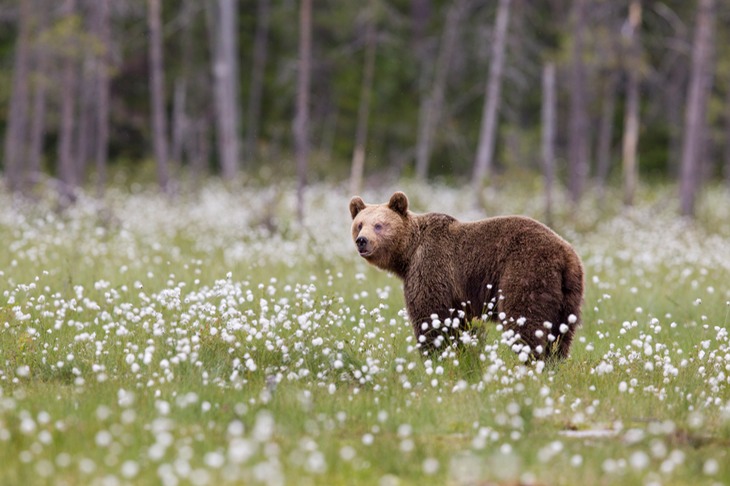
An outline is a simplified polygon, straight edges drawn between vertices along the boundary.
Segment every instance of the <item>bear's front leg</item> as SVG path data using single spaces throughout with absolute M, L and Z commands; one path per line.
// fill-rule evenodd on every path
M 462 320 L 454 307 L 450 287 L 442 281 L 435 281 L 421 280 L 416 282 L 407 281 L 404 286 L 405 299 L 409 317 L 419 348 L 427 354 L 432 354 L 446 348 L 458 334 L 457 332 Z

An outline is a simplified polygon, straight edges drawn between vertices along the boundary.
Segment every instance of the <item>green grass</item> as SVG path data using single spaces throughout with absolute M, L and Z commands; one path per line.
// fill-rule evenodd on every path
M 730 483 L 730 343 L 726 329 L 730 324 L 730 229 L 724 216 L 730 200 L 720 189 L 707 192 L 697 224 L 676 219 L 669 188 L 649 188 L 633 210 L 607 211 L 587 203 L 576 212 L 561 204 L 553 225 L 572 242 L 584 259 L 587 280 L 583 325 L 566 362 L 524 366 L 504 344 L 492 324 L 475 323 L 473 343 L 425 361 L 413 350 L 414 340 L 405 315 L 400 281 L 360 262 L 349 239 L 348 198 L 335 186 L 312 187 L 305 228 L 294 224 L 293 196 L 281 189 L 273 206 L 269 189 L 245 187 L 233 193 L 210 183 L 197 194 L 168 201 L 154 194 L 113 192 L 103 203 L 85 200 L 63 215 L 52 212 L 52 204 L 41 201 L 30 206 L 0 194 L 0 235 L 7 250 L 0 254 L 0 474 L 0 484 L 257 484 L 689 484 Z M 454 188 L 407 186 L 416 211 L 440 210 L 466 219 L 485 216 Z M 489 213 L 524 213 L 539 217 L 540 200 L 513 186 L 485 199 Z M 368 201 L 385 201 L 390 191 L 365 194 Z

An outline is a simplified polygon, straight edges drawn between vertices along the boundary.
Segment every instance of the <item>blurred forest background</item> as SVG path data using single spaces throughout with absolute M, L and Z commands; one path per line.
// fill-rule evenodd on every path
M 365 180 L 377 183 L 407 176 L 424 180 L 441 178 L 477 191 L 506 177 L 539 176 L 547 188 L 564 184 L 572 200 L 600 196 L 607 185 L 621 188 L 625 204 L 632 204 L 640 182 L 676 182 L 681 212 L 691 216 L 701 187 L 724 180 L 730 186 L 730 28 L 730 0 L 364 0 L 356 3 L 331 0 L 0 0 L 0 128 L 3 178 L 8 190 L 28 195 L 51 188 L 70 204 L 78 187 L 102 194 L 115 171 L 123 170 L 157 182 L 167 192 L 182 190 L 213 174 L 232 181 L 242 177 L 297 180 L 300 195 L 309 180 L 350 180 L 350 191 L 359 192 Z

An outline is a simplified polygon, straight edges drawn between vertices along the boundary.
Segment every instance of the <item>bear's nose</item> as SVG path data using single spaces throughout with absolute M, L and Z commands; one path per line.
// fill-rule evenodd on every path
M 362 236 L 360 236 L 355 240 L 356 246 L 357 244 L 358 249 L 362 249 L 367 245 L 368 241 L 366 237 Z

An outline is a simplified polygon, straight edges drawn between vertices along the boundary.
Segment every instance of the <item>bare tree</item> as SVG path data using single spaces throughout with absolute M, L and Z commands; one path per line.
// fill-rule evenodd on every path
M 639 33 L 642 14 L 641 0 L 632 0 L 629 9 L 629 16 L 625 32 L 628 54 L 628 60 L 626 68 L 627 80 L 627 86 L 623 140 L 623 157 L 624 205 L 633 205 L 638 178 L 637 150 L 639 134 L 639 81 L 641 74 L 641 59 Z
M 169 188 L 168 157 L 167 127 L 164 103 L 165 103 L 164 85 L 163 54 L 161 22 L 161 9 L 160 0 L 148 0 L 148 25 L 150 37 L 149 42 L 149 58 L 151 107 L 154 148 L 156 162 L 158 182 L 163 191 L 167 192 Z
M 189 127 L 188 118 L 186 113 L 187 83 L 186 76 L 182 75 L 175 80 L 173 92 L 172 122 L 171 157 L 170 155 L 171 163 L 174 171 L 180 167 L 182 163 L 184 145 L 188 134 Z
M 33 97 L 32 112 L 30 127 L 30 141 L 28 151 L 28 166 L 31 182 L 35 181 L 40 174 L 46 126 L 47 92 L 50 79 L 49 74 L 49 55 L 46 44 L 36 41 L 34 48 L 33 56 L 34 62 Z M 47 27 L 48 19 L 48 14 L 44 0 L 36 0 L 35 7 L 38 25 L 38 37 L 41 37 Z
M 589 122 L 587 102 L 586 70 L 584 58 L 585 31 L 587 23 L 587 0 L 575 0 L 573 7 L 573 32 L 569 89 L 570 89 L 568 146 L 568 164 L 569 176 L 568 185 L 570 196 L 574 202 L 578 202 L 582 195 L 588 174 L 589 160 Z
M 101 43 L 101 52 L 97 63 L 95 76 L 97 97 L 95 118 L 96 128 L 96 138 L 94 148 L 94 156 L 97 175 L 96 185 L 98 196 L 103 193 L 106 182 L 109 136 L 109 123 L 110 73 L 111 63 L 111 35 L 109 6 L 110 0 L 96 0 L 94 4 L 94 19 L 95 31 Z
M 299 53 L 296 115 L 294 121 L 294 133 L 296 149 L 297 181 L 297 208 L 299 221 L 303 223 L 304 215 L 304 194 L 309 151 L 309 104 L 311 69 L 311 41 L 312 19 L 312 0 L 301 0 L 300 7 L 299 30 Z
M 352 161 L 350 181 L 350 194 L 359 194 L 362 185 L 365 157 L 365 149 L 367 137 L 370 104 L 375 66 L 376 42 L 376 34 L 375 29 L 376 21 L 375 0 L 370 0 L 367 12 L 365 39 L 364 45 L 365 49 L 365 56 L 357 119 L 355 139 Z
M 501 97 L 501 84 L 506 47 L 506 42 L 509 19 L 511 0 L 500 0 L 496 16 L 489 72 L 485 95 L 479 142 L 474 165 L 473 178 L 474 192 L 478 193 L 483 186 L 485 177 L 489 176 L 491 171 L 497 128 L 497 119 Z
M 546 222 L 549 226 L 552 220 L 552 195 L 555 176 L 555 156 L 554 154 L 556 126 L 556 98 L 555 65 L 552 63 L 546 63 L 543 68 L 542 79 L 542 95 L 543 93 L 541 116 L 542 127 L 541 142 L 542 162 L 545 184 L 545 206 Z
M 663 71 L 662 80 L 664 95 L 661 101 L 664 108 L 663 116 L 666 122 L 669 137 L 667 149 L 668 175 L 679 179 L 681 160 L 683 129 L 684 99 L 688 82 L 690 68 L 687 53 L 687 46 L 691 44 L 691 34 L 690 23 L 665 3 L 660 3 L 656 5 L 655 11 L 665 19 L 672 30 L 667 44 L 672 48 L 668 49 Z
M 704 152 L 707 104 L 712 82 L 712 46 L 714 35 L 716 8 L 715 0 L 699 0 L 695 23 L 695 29 L 692 50 L 692 61 L 685 113 L 684 134 L 682 149 L 680 184 L 680 203 L 681 215 L 693 217 L 695 212 L 695 202 L 700 183 L 701 161 Z
M 21 189 L 23 184 L 23 163 L 27 140 L 29 95 L 28 91 L 29 59 L 29 43 L 31 15 L 30 0 L 20 0 L 19 7 L 19 31 L 16 43 L 12 85 L 12 94 L 10 98 L 9 119 L 4 144 L 4 154 L 6 181 L 9 189 L 13 191 Z
M 726 93 L 725 108 L 725 142 L 723 158 L 724 160 L 724 166 L 723 170 L 725 182 L 728 189 L 730 189 L 730 82 L 728 85 L 728 92 Z
M 214 84 L 213 88 L 216 112 L 216 130 L 218 155 L 221 162 L 221 169 L 224 179 L 229 180 L 234 179 L 237 175 L 239 167 L 239 119 L 237 51 L 237 0 L 218 0 L 214 3 L 208 3 L 208 13 L 213 55 L 213 74 Z
M 606 183 L 611 166 L 613 132 L 616 101 L 618 93 L 618 88 L 620 73 L 616 71 L 612 71 L 607 77 L 603 86 L 601 101 L 601 112 L 599 121 L 598 138 L 596 152 L 597 163 L 596 180 L 599 192 L 599 198 L 603 199 L 605 190 Z
M 246 125 L 245 153 L 247 158 L 253 157 L 256 153 L 257 142 L 259 130 L 259 122 L 261 111 L 261 102 L 264 84 L 264 77 L 267 61 L 270 14 L 270 0 L 258 0 L 256 28 L 254 41 L 253 62 L 251 77 Z
M 62 206 L 70 204 L 75 198 L 74 192 L 77 184 L 75 163 L 73 151 L 73 138 L 75 123 L 75 109 L 77 93 L 76 87 L 77 77 L 76 73 L 78 65 L 75 52 L 68 52 L 63 60 L 61 80 L 61 114 L 58 147 L 58 171 L 60 183 L 60 197 Z M 64 18 L 72 18 L 76 12 L 76 0 L 64 0 L 62 7 L 62 14 Z
M 467 9 L 467 0 L 456 0 L 449 8 L 446 19 L 438 54 L 434 68 L 434 79 L 430 93 L 424 100 L 419 115 L 418 131 L 416 151 L 416 177 L 420 180 L 426 180 L 435 130 L 441 116 L 442 109 L 448 77 L 450 62 L 453 57 L 456 48 L 460 23 Z
M 181 60 L 180 73 L 174 82 L 172 115 L 171 162 L 177 169 L 181 166 L 185 144 L 189 141 L 191 127 L 187 114 L 187 105 L 188 79 L 190 75 L 191 56 L 190 55 L 192 44 L 192 24 L 194 4 L 193 0 L 184 0 L 180 9 L 181 24 L 180 51 L 185 54 Z
M 617 33 L 620 25 L 618 21 L 618 9 L 614 6 L 606 14 L 604 18 L 604 28 L 608 31 L 604 42 L 597 43 L 597 57 L 603 68 L 601 75 L 602 79 L 600 97 L 600 114 L 598 122 L 598 127 L 595 156 L 596 160 L 596 182 L 599 200 L 603 201 L 608 176 L 612 165 L 613 149 L 614 123 L 619 84 L 622 73 L 618 67 L 618 63 L 622 49 Z
M 96 125 L 95 120 L 96 110 L 95 106 L 98 98 L 96 91 L 96 72 L 97 56 L 93 49 L 85 49 L 80 63 L 79 95 L 77 112 L 76 133 L 75 169 L 76 173 L 75 178 L 78 183 L 82 183 L 90 161 L 92 157 L 93 149 L 92 141 L 96 138 L 94 134 Z

